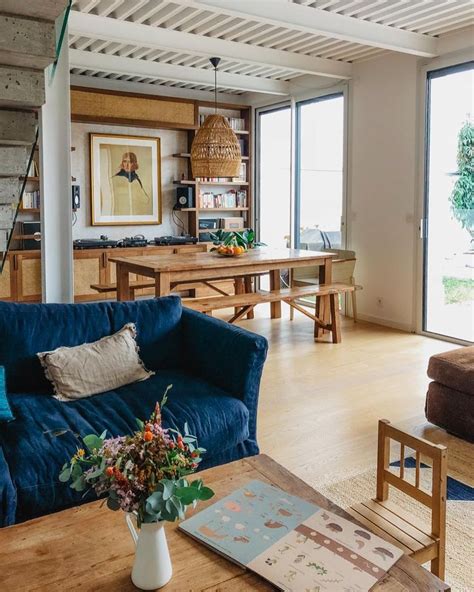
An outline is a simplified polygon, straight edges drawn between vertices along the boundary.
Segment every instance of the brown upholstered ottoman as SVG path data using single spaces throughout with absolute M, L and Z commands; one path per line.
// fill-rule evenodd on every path
M 435 355 L 430 358 L 428 369 L 428 375 L 433 381 L 429 386 L 426 398 L 425 415 L 429 421 L 466 440 L 474 441 L 474 346 L 466 347 Z

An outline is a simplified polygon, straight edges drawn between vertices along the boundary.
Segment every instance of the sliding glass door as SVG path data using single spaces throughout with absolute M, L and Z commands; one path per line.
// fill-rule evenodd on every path
M 343 170 L 344 154 L 344 98 L 342 92 L 307 101 L 297 103 L 296 122 L 296 199 L 295 226 L 295 246 L 304 248 L 315 249 L 323 247 L 342 248 L 342 228 L 344 184 Z
M 428 73 L 428 96 L 427 111 L 428 137 L 426 159 L 426 182 L 425 205 L 423 331 L 466 341 L 474 341 L 474 122 L 472 118 L 474 111 L 474 63 L 467 64 Z
M 288 246 L 290 235 L 291 181 L 291 113 L 290 105 L 275 109 L 260 111 L 258 115 L 258 180 L 258 202 L 257 221 L 259 232 L 259 239 L 271 247 L 284 247 Z

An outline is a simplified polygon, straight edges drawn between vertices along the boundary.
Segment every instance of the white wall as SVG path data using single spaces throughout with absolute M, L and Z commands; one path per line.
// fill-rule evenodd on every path
M 81 189 L 81 207 L 77 212 L 77 220 L 73 227 L 73 238 L 96 238 L 103 234 L 115 239 L 140 234 L 150 239 L 156 236 L 179 234 L 180 230 L 176 227 L 171 218 L 172 209 L 175 202 L 175 186 L 173 180 L 181 178 L 181 174 L 186 172 L 186 159 L 174 158 L 172 153 L 187 152 L 187 132 L 183 131 L 145 129 L 141 128 L 93 124 L 87 123 L 72 123 L 71 145 L 76 149 L 71 154 L 71 171 Z M 157 137 L 161 138 L 161 163 L 163 208 L 161 225 L 123 226 L 91 226 L 90 191 L 90 160 L 89 133 L 108 133 L 122 135 Z M 187 214 L 179 214 L 185 225 L 187 222 Z
M 364 288 L 358 295 L 358 306 L 361 318 L 409 330 L 415 330 L 414 294 L 416 257 L 415 232 L 416 219 L 418 149 L 417 142 L 417 118 L 418 58 L 395 53 L 354 65 L 349 97 L 349 129 L 348 148 L 349 154 L 348 181 L 348 247 L 355 250 L 357 255 L 356 279 Z

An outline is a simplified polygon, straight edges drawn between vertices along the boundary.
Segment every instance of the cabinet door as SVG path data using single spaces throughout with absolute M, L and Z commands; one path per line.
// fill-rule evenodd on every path
M 16 255 L 17 267 L 16 275 L 17 277 L 17 300 L 20 302 L 40 302 L 42 297 L 41 272 L 41 254 L 39 251 Z
M 0 300 L 13 300 L 12 281 L 12 262 L 13 256 L 7 256 L 3 269 L 2 273 L 0 275 Z
M 95 289 L 90 288 L 91 284 L 97 284 L 105 282 L 105 254 L 101 251 L 92 250 L 90 251 L 74 251 L 74 298 L 76 302 L 87 301 L 103 300 L 106 295 L 98 293 Z

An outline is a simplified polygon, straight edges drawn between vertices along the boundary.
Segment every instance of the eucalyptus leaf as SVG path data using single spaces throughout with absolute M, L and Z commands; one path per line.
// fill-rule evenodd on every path
M 71 471 L 70 467 L 69 467 L 64 468 L 63 466 L 63 469 L 60 474 L 59 477 L 59 481 L 62 482 L 68 482 L 71 476 Z
M 204 501 L 208 500 L 214 496 L 214 494 L 213 490 L 208 487 L 203 486 L 199 491 L 199 500 Z
M 109 496 L 107 500 L 107 507 L 112 510 L 115 511 L 119 510 L 120 509 L 120 505 L 117 499 L 114 498 Z
M 103 443 L 103 440 L 99 437 L 93 434 L 84 436 L 83 441 L 85 445 L 92 454 L 94 450 L 98 450 L 102 447 Z

